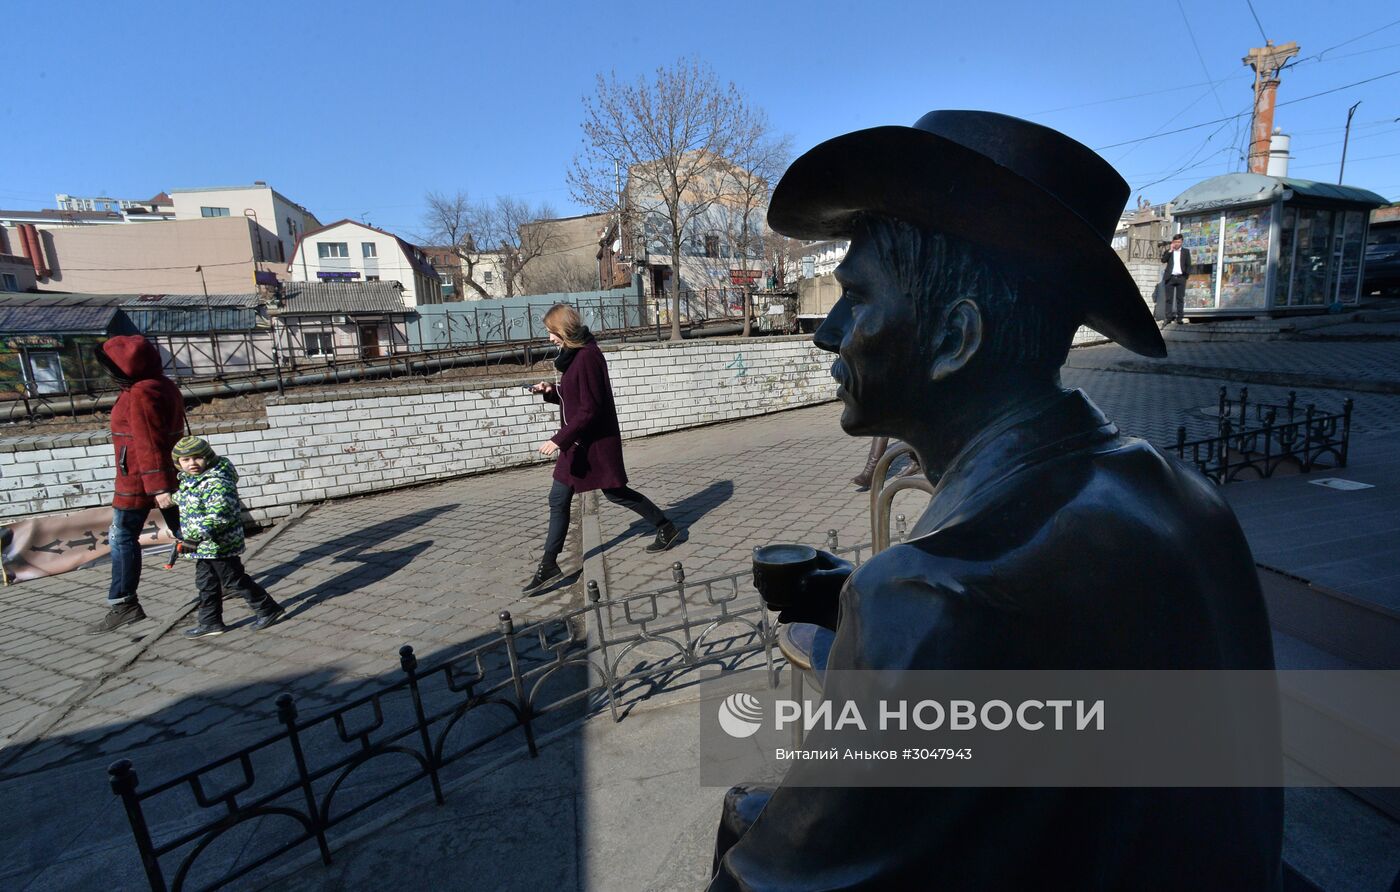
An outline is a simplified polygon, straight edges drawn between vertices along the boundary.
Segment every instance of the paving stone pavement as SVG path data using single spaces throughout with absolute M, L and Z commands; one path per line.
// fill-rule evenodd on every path
M 145 637 L 158 625 L 154 622 L 139 623 L 109 635 L 88 635 L 85 630 L 103 616 L 111 564 L 104 561 L 100 565 L 66 574 L 0 588 L 0 700 L 0 744 L 8 743 L 23 726 L 62 704 L 83 685 L 100 674 L 124 650 Z M 192 598 L 192 585 L 178 573 L 162 571 L 163 556 L 151 555 L 145 563 L 140 590 L 143 603 L 151 616 L 165 616 Z
M 465 641 L 495 632 L 499 611 L 510 610 L 519 623 L 557 613 L 580 599 L 578 582 L 531 599 L 520 598 L 520 587 L 536 561 L 544 531 L 545 513 L 524 506 L 541 505 L 549 483 L 547 467 L 531 468 L 324 505 L 301 520 L 249 563 L 250 572 L 287 608 L 287 617 L 273 628 L 255 634 L 247 625 L 251 618 L 241 601 L 225 604 L 225 620 L 234 630 L 215 639 L 186 640 L 176 630 L 151 646 L 130 668 L 113 678 L 1 772 L 2 777 L 172 740 L 217 724 L 226 732 L 239 723 L 265 724 L 276 692 L 291 691 L 304 711 L 335 702 L 396 665 L 398 647 L 409 642 L 422 654 L 444 654 Z M 141 592 L 151 618 L 116 637 L 123 646 L 175 606 L 192 598 L 193 570 L 186 562 L 168 573 L 158 570 L 159 556 L 148 556 Z M 62 588 L 90 591 L 104 582 L 108 568 L 100 566 L 36 582 L 46 600 L 62 600 Z M 74 635 L 76 620 L 15 610 L 17 633 L 38 625 L 40 642 Z M 90 660 L 76 665 L 101 667 L 115 641 L 103 648 L 102 636 L 76 636 Z M 69 612 L 94 618 L 101 613 L 88 605 L 85 610 L 69 605 Z M 566 555 L 578 553 L 576 528 L 566 545 Z M 77 668 L 57 667 L 54 674 L 73 679 Z M 10 590 L 18 598 L 32 591 L 28 583 Z
M 282 690 L 294 693 L 303 714 L 319 712 L 396 677 L 397 648 L 411 642 L 424 660 L 450 655 L 495 633 L 499 610 L 510 610 L 519 624 L 581 603 L 584 579 L 578 578 L 539 598 L 521 598 L 518 590 L 537 562 L 547 519 L 548 466 L 542 465 L 320 505 L 281 534 L 250 563 L 250 569 L 290 611 L 287 620 L 262 634 L 249 631 L 243 604 L 225 606 L 232 633 L 212 640 L 190 641 L 168 634 L 74 709 L 40 741 L 0 768 L 0 793 L 21 806 L 3 808 L 0 830 L 20 832 L 60 821 L 74 828 L 105 827 L 111 857 L 133 857 L 101 767 L 119 755 L 132 755 L 148 782 L 274 729 L 272 700 Z M 666 554 L 646 554 L 651 532 L 626 511 L 602 500 L 599 516 L 608 586 L 613 597 L 671 584 L 671 564 L 680 560 L 690 581 L 747 570 L 753 545 L 787 540 L 821 545 L 832 528 L 845 545 L 869 540 L 868 499 L 848 482 L 863 464 L 868 443 L 839 431 L 839 404 L 830 404 L 628 442 L 625 454 L 632 485 L 653 499 L 685 529 L 685 537 Z M 104 565 L 0 591 L 0 732 L 8 736 L 103 672 L 114 656 L 192 597 L 192 569 L 161 572 L 151 558 L 141 591 L 152 621 L 108 637 L 74 634 L 101 614 L 108 568 Z M 1220 381 L 1208 378 L 1112 371 L 1113 347 L 1076 350 L 1062 377 L 1066 386 L 1081 387 L 1126 432 L 1169 446 L 1183 424 L 1191 437 L 1213 433 L 1216 421 L 1201 410 L 1214 406 Z M 95 830 L 79 849 L 63 849 L 73 832 L 48 834 L 47 848 L 26 850 L 19 835 L 0 851 L 0 885 L 60 888 L 61 864 L 94 857 Z M 1261 349 L 1325 346 L 1332 354 L 1329 376 L 1388 362 L 1369 343 L 1188 345 L 1240 348 L 1245 369 Z M 1400 395 L 1358 394 L 1354 430 L 1358 435 L 1400 431 Z M 41 800 L 53 777 L 84 792 L 63 809 Z M 1299 389 L 1298 400 L 1336 409 L 1348 394 L 1328 389 Z M 1289 388 L 1249 385 L 1252 401 L 1283 402 Z M 913 523 L 925 497 L 905 492 L 895 504 Z M 566 553 L 581 561 L 577 515 Z
M 1344 375 L 1347 379 L 1400 384 L 1400 341 L 1388 340 L 1376 342 L 1310 342 L 1288 341 L 1224 342 L 1168 342 L 1168 357 L 1160 360 L 1147 360 L 1116 344 L 1107 344 L 1071 351 L 1068 366 L 1076 368 L 1114 368 L 1125 362 L 1136 365 L 1168 367 L 1178 365 L 1261 372 L 1274 372 L 1334 378 Z

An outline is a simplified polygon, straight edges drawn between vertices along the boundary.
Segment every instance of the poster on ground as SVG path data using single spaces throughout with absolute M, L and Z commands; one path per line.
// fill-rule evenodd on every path
M 3 556 L 4 583 L 8 584 L 61 574 L 86 565 L 109 554 L 109 531 L 112 520 L 112 507 L 101 507 L 60 515 L 47 515 L 28 518 L 0 527 L 0 552 Z M 159 511 L 152 510 L 139 536 L 142 547 L 174 542 L 174 538 Z

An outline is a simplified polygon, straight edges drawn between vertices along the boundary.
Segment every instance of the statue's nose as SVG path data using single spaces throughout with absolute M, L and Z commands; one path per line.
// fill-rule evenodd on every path
M 813 339 L 814 344 L 823 350 L 834 353 L 838 352 L 847 327 L 852 317 L 848 301 L 843 297 L 838 300 L 815 333 Z

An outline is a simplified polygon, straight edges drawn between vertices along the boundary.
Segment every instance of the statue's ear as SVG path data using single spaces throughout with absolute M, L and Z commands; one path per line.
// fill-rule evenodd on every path
M 983 332 L 983 320 L 978 306 L 974 301 L 965 298 L 959 300 L 947 311 L 940 342 L 935 352 L 930 375 L 933 381 L 941 381 L 963 369 L 978 351 L 982 342 Z

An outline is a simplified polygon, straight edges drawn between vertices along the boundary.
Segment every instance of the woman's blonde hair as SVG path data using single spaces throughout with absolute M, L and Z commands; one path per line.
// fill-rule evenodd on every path
M 586 342 L 587 331 L 576 308 L 569 304 L 560 303 L 553 306 L 546 313 L 543 320 L 547 329 L 558 337 L 568 348 L 581 348 Z

